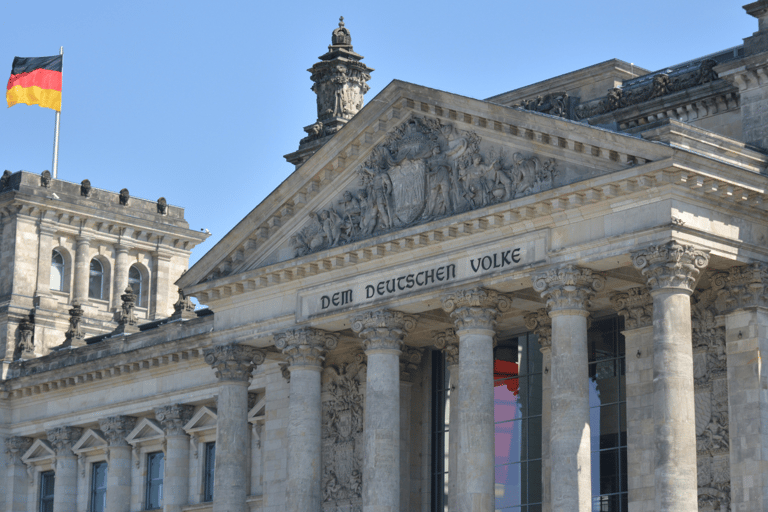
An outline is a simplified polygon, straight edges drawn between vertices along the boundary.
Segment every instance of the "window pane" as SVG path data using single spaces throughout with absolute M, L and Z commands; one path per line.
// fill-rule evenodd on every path
M 209 502 L 213 500 L 214 475 L 215 463 L 215 442 L 210 442 L 205 444 L 205 462 L 204 485 L 204 501 Z
M 50 289 L 57 291 L 63 291 L 63 266 L 52 265 L 51 269 L 50 280 Z
M 102 288 L 103 274 L 102 265 L 96 259 L 92 259 L 90 266 L 89 289 L 89 297 L 91 298 L 102 299 Z
M 509 464 L 496 467 L 495 474 L 495 479 L 496 509 L 501 509 L 520 504 L 522 499 L 521 480 L 521 464 Z
M 93 463 L 92 471 L 91 494 L 91 512 L 104 512 L 106 509 L 106 491 L 107 469 L 107 463 L 105 462 Z
M 148 454 L 147 459 L 146 505 L 146 509 L 156 509 L 162 507 L 163 489 L 164 455 L 161 451 L 156 453 Z
M 128 282 L 136 296 L 136 306 L 143 306 L 143 301 L 142 297 L 143 293 L 142 286 L 142 277 L 141 273 L 137 267 L 131 266 L 129 270 L 129 275 Z
M 521 452 L 523 420 L 519 420 L 495 424 L 495 465 L 501 465 L 513 462 L 520 462 L 521 458 Z
M 55 475 L 53 471 L 47 471 L 40 474 L 40 489 L 39 508 L 40 512 L 53 512 L 54 485 Z

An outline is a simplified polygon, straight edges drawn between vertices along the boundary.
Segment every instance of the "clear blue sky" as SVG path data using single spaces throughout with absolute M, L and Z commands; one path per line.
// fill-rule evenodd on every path
M 316 106 L 307 69 L 326 51 L 339 16 L 343 15 L 355 49 L 374 70 L 368 101 L 394 78 L 477 98 L 484 98 L 615 57 L 654 70 L 733 46 L 757 30 L 757 22 L 740 8 L 747 1 L 699 0 L 646 0 L 638 2 L 552 0 L 435 2 L 394 1 L 382 2 L 183 2 L 35 1 L 5 0 L 0 19 L 0 69 L 8 80 L 13 56 L 34 57 L 58 54 L 59 46 L 65 47 L 59 178 L 78 183 L 88 177 L 94 187 L 117 191 L 126 186 L 133 196 L 154 200 L 163 195 L 170 204 L 184 206 L 191 229 L 208 228 L 214 235 L 192 253 L 194 263 L 294 170 L 281 156 L 297 149 L 303 128 L 316 120 Z M 40 172 L 51 167 L 54 112 L 34 106 L 19 105 L 0 109 L 0 170 Z

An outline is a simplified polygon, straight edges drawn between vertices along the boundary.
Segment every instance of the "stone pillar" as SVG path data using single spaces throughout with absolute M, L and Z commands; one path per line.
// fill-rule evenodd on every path
M 76 244 L 76 249 L 74 271 L 74 287 L 73 300 L 78 300 L 82 306 L 88 303 L 90 268 L 90 259 L 89 254 L 91 237 L 82 235 L 77 237 Z
M 552 462 L 549 433 L 551 426 L 551 363 L 552 359 L 551 342 L 552 331 L 551 326 L 551 319 L 546 309 L 541 309 L 525 316 L 525 327 L 537 335 L 542 355 L 542 434 L 541 438 L 542 446 L 542 512 L 551 512 L 552 508 L 551 493 L 551 480 Z
M 21 459 L 24 454 L 32 445 L 33 439 L 26 437 L 10 437 L 5 440 L 5 450 L 9 458 L 8 463 L 6 477 L 2 485 L 5 487 L 6 496 L 6 500 L 4 504 L 4 510 L 11 512 L 27 512 L 28 486 L 28 475 L 24 464 Z
M 627 443 L 629 502 L 630 509 L 654 510 L 655 502 L 654 470 L 655 448 L 652 398 L 653 394 L 653 300 L 645 286 L 611 294 L 612 307 L 625 319 L 623 334 L 625 338 Z
M 248 485 L 247 477 L 248 455 L 248 394 L 247 389 L 251 381 L 253 368 L 265 360 L 265 353 L 251 346 L 234 344 L 215 346 L 205 352 L 205 361 L 214 368 L 219 381 L 217 411 L 216 455 L 214 473 L 214 512 L 245 512 L 249 509 L 246 504 Z
M 414 379 L 418 373 L 425 349 L 403 346 L 400 358 L 400 473 L 400 510 L 410 510 L 412 474 L 411 470 L 412 452 L 421 453 L 423 449 L 414 447 L 412 434 L 417 435 L 412 429 L 412 391 Z
M 653 246 L 633 254 L 633 264 L 645 275 L 653 301 L 653 403 L 655 454 L 654 463 L 655 485 L 655 512 L 698 510 L 694 388 L 690 297 L 700 271 L 708 264 L 709 254 L 673 241 L 662 245 Z
M 717 274 L 712 278 L 713 287 L 722 288 L 718 293 L 717 309 L 725 315 L 725 333 L 727 353 L 728 410 L 729 428 L 728 433 L 730 456 L 730 495 L 731 509 L 746 512 L 764 511 L 768 505 L 768 396 L 765 391 L 765 373 L 762 359 L 768 351 L 768 264 L 756 263 L 748 266 L 732 268 L 728 274 Z
M 155 410 L 155 416 L 164 428 L 166 436 L 165 440 L 166 444 L 163 483 L 163 495 L 162 500 L 164 512 L 180 512 L 183 506 L 188 503 L 189 485 L 189 437 L 182 427 L 191 419 L 195 406 L 179 404 L 173 405 L 160 407 Z M 247 442 L 242 442 L 242 448 L 244 451 L 247 447 Z
M 378 310 L 364 313 L 352 318 L 352 328 L 362 340 L 368 363 L 364 417 L 365 458 L 363 480 L 363 512 L 400 512 L 400 404 L 399 361 L 404 335 L 416 326 L 416 318 L 396 311 Z
M 107 487 L 106 502 L 106 512 L 129 512 L 131 495 L 131 446 L 126 442 L 125 438 L 134 428 L 136 421 L 135 417 L 125 416 L 114 416 L 99 420 L 99 425 L 109 444 L 108 455 Z
M 121 307 L 121 301 L 120 296 L 128 285 L 128 274 L 130 266 L 129 256 L 129 252 L 132 246 L 121 243 L 113 246 L 116 253 L 113 278 L 112 308 L 118 311 Z
M 154 294 L 150 293 L 147 294 L 149 304 L 144 306 L 151 307 L 152 318 L 158 319 L 170 316 L 174 312 L 173 303 L 177 296 L 176 291 L 171 289 L 174 285 L 171 275 L 171 252 L 166 249 L 158 250 L 153 253 L 155 265 L 154 274 Z
M 81 435 L 83 429 L 75 427 L 57 427 L 46 431 L 47 438 L 54 448 L 56 453 L 55 466 L 54 500 L 53 504 L 55 512 L 76 512 L 77 504 L 77 479 L 78 468 L 77 457 L 72 451 L 72 446 L 77 442 Z
M 459 341 L 458 403 L 459 425 L 456 510 L 466 512 L 492 512 L 495 508 L 494 412 L 493 349 L 496 320 L 498 313 L 509 305 L 508 299 L 494 291 L 477 288 L 455 292 L 442 298 L 442 308 L 452 316 Z
M 604 286 L 604 279 L 590 270 L 568 265 L 533 276 L 533 286 L 546 300 L 551 323 L 551 360 L 550 364 L 551 400 L 550 434 L 551 484 L 552 512 L 588 512 L 592 510 L 591 469 L 591 446 L 589 416 L 589 393 L 587 331 L 588 308 L 590 297 Z
M 294 512 L 316 512 L 322 510 L 322 494 L 321 490 L 322 464 L 321 455 L 322 445 L 321 424 L 322 420 L 321 377 L 325 352 L 336 347 L 337 343 L 336 335 L 317 329 L 303 328 L 279 333 L 275 335 L 275 346 L 288 356 L 290 376 L 290 391 L 288 437 L 288 465 L 287 510 Z
M 53 243 L 53 237 L 56 232 L 56 226 L 49 222 L 41 222 L 39 229 L 39 244 L 37 268 L 37 277 L 36 296 L 46 296 L 50 294 L 50 285 Z
M 459 339 L 453 328 L 434 334 L 434 345 L 445 353 L 446 363 L 446 368 L 449 373 L 449 384 L 451 405 L 449 412 L 449 459 L 448 463 L 449 475 L 448 510 L 452 512 L 458 512 L 457 503 L 457 473 L 459 442 L 458 444 L 459 422 L 458 393 L 459 363 Z

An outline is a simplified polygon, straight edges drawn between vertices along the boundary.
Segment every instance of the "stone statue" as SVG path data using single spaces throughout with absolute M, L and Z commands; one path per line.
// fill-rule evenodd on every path
M 72 302 L 72 307 L 69 311 L 70 319 L 70 325 L 65 334 L 65 342 L 56 349 L 69 348 L 78 348 L 86 345 L 84 334 L 81 324 L 84 311 L 79 302 L 76 300 Z
M 90 197 L 91 193 L 91 182 L 87 179 L 86 179 L 81 182 L 81 191 L 80 189 L 81 196 L 86 197 Z
M 22 319 L 19 325 L 19 342 L 18 349 L 20 352 L 20 359 L 32 359 L 36 357 L 34 350 L 34 312 L 31 312 L 29 316 Z
M 123 206 L 127 206 L 129 202 L 130 196 L 129 192 L 127 188 L 124 188 L 120 191 L 119 196 L 119 204 Z
M 182 289 L 178 289 L 178 301 L 173 305 L 174 309 L 174 312 L 171 317 L 172 320 L 181 319 L 186 320 L 196 318 L 195 310 L 195 306 L 192 302 L 189 297 L 186 296 Z
M 10 183 L 10 178 L 12 174 L 10 170 L 5 170 L 3 174 L 0 178 L 0 191 L 5 190 L 7 189 Z
M 157 213 L 161 215 L 166 215 L 167 213 L 168 208 L 166 199 L 164 197 L 160 197 L 157 201 Z
M 135 313 L 135 304 L 137 296 L 133 292 L 133 287 L 129 284 L 125 289 L 125 293 L 120 296 L 122 301 L 121 308 L 116 314 L 117 318 L 118 326 L 112 334 L 129 334 L 139 332 L 138 323 L 138 318 Z
M 51 174 L 49 170 L 44 170 L 41 174 L 41 186 L 45 188 L 50 188 L 51 184 Z
M 348 233 L 352 236 L 356 236 L 360 230 L 361 212 L 360 201 L 353 196 L 351 192 L 345 191 L 343 195 L 343 199 L 339 202 L 343 209 L 343 219 Z

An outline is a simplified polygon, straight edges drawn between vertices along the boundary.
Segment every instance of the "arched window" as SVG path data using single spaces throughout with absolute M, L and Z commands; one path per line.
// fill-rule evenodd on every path
M 142 274 L 138 267 L 134 265 L 130 267 L 129 272 L 128 283 L 132 288 L 134 295 L 136 295 L 136 306 L 142 307 L 144 306 L 143 299 L 143 291 Z
M 50 289 L 57 291 L 64 291 L 64 284 L 65 264 L 64 259 L 60 252 L 56 250 L 52 250 L 52 258 L 50 278 Z
M 89 289 L 89 298 L 102 299 L 103 282 L 104 274 L 103 265 L 95 258 L 91 260 L 90 266 Z

